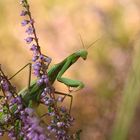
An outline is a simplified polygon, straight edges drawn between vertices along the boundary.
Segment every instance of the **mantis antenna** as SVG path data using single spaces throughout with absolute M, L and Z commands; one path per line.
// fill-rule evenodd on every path
M 94 46 L 92 45 L 94 44 L 102 38 L 102 36 L 100 37 L 90 44 L 87 48 L 87 51 L 90 47 Z
M 94 44 L 102 38 L 102 36 L 94 41 L 86 48 L 84 44 L 83 40 L 80 34 L 79 33 L 80 40 L 84 49 L 87 50 L 91 47 L 94 45 L 92 44 Z
M 85 50 L 86 49 L 82 38 L 80 34 L 79 33 L 80 40 L 82 44 L 82 46 Z

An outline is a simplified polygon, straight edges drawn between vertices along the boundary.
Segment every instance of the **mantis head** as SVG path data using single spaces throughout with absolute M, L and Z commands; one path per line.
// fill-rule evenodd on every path
M 91 46 L 92 48 L 93 44 L 95 44 L 100 38 L 91 43 L 88 47 L 85 47 L 84 43 L 80 35 L 80 38 L 82 45 L 84 49 L 78 51 L 78 55 L 84 59 L 85 61 L 87 59 L 88 51 L 87 51 Z
M 84 59 L 85 61 L 87 58 L 88 53 L 87 50 L 83 49 L 78 51 L 78 55 Z

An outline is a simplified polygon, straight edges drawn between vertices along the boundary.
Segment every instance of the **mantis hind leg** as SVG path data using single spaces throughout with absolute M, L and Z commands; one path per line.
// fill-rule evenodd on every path
M 69 113 L 70 114 L 72 106 L 73 98 L 73 96 L 69 94 L 64 93 L 56 91 L 55 90 L 55 94 L 63 95 L 63 97 L 64 95 L 63 100 L 67 97 L 70 97 L 71 100 L 70 100 Z
M 70 99 L 70 104 L 68 113 L 70 114 L 72 106 L 73 98 L 73 96 L 72 95 L 61 92 L 55 91 L 54 93 L 59 95 L 63 95 L 63 97 L 64 95 L 63 100 L 67 97 L 70 97 L 71 101 Z M 41 114 L 40 118 L 46 117 L 45 116 L 49 113 L 46 113 L 42 115 Z
M 18 74 L 24 69 L 29 66 L 29 71 L 28 84 L 28 91 L 30 86 L 31 80 L 31 73 L 32 65 L 33 64 L 29 63 L 27 64 L 19 70 L 12 76 L 7 80 L 10 80 L 16 76 Z

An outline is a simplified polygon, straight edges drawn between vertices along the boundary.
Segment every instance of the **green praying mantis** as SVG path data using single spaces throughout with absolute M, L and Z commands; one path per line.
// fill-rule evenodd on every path
M 70 92 L 75 91 L 77 91 L 83 88 L 84 86 L 83 82 L 76 80 L 70 79 L 63 77 L 63 75 L 69 68 L 70 67 L 75 63 L 76 63 L 79 58 L 83 58 L 81 59 L 85 60 L 87 59 L 88 51 L 86 50 L 89 48 L 94 44 L 97 40 L 96 40 L 87 47 L 87 49 L 81 49 L 82 50 L 77 51 L 74 53 L 65 58 L 64 60 L 57 64 L 56 64 L 49 69 L 48 72 L 48 76 L 50 84 L 53 85 L 56 80 L 62 83 L 68 87 Z M 37 80 L 34 80 L 30 85 L 31 77 L 31 63 L 29 63 L 22 68 L 15 74 L 10 78 L 8 79 L 10 80 L 26 67 L 29 66 L 29 80 L 28 87 L 25 88 L 18 93 L 19 94 L 21 95 L 26 103 L 29 104 L 30 99 L 31 100 L 35 102 L 39 102 L 38 101 L 43 90 L 45 88 L 44 85 L 39 85 L 37 84 Z M 71 110 L 72 103 L 73 97 L 72 95 L 56 91 L 54 92 L 57 94 L 64 95 L 65 98 L 67 96 L 71 98 L 70 107 L 69 111 L 70 110 Z M 75 88 L 75 90 L 70 90 L 71 86 L 73 88 Z M 82 41 L 83 47 L 84 45 Z

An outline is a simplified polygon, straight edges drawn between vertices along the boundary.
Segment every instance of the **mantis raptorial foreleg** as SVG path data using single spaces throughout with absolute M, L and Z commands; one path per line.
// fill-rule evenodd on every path
M 76 80 L 74 80 L 62 77 L 62 76 L 67 69 L 68 69 L 70 65 L 73 60 L 72 61 L 69 57 L 67 60 L 67 61 L 63 66 L 57 77 L 57 80 L 62 83 L 63 83 L 68 86 L 70 92 L 73 91 L 77 91 L 83 88 L 84 86 L 83 82 Z M 77 88 L 74 90 L 70 90 L 70 86 L 71 87 Z
M 78 59 L 81 58 L 84 60 L 88 59 L 87 58 L 88 52 L 86 49 L 82 49 L 78 51 L 77 51 L 74 53 L 65 58 L 64 60 L 59 63 L 55 65 L 48 71 L 48 75 L 51 83 L 53 84 L 54 83 L 56 79 L 60 82 L 66 85 L 67 87 L 68 85 L 69 91 L 69 92 L 76 91 L 82 89 L 84 86 L 83 82 L 76 80 L 74 80 L 62 77 L 65 72 L 66 71 L 70 68 L 68 67 L 72 67 L 70 66 L 72 65 L 76 62 L 77 62 Z M 91 47 L 96 41 L 99 41 L 97 40 L 95 41 L 88 46 L 87 49 Z M 70 90 L 70 88 L 77 88 L 74 90 Z M 83 47 L 84 45 L 82 41 Z

